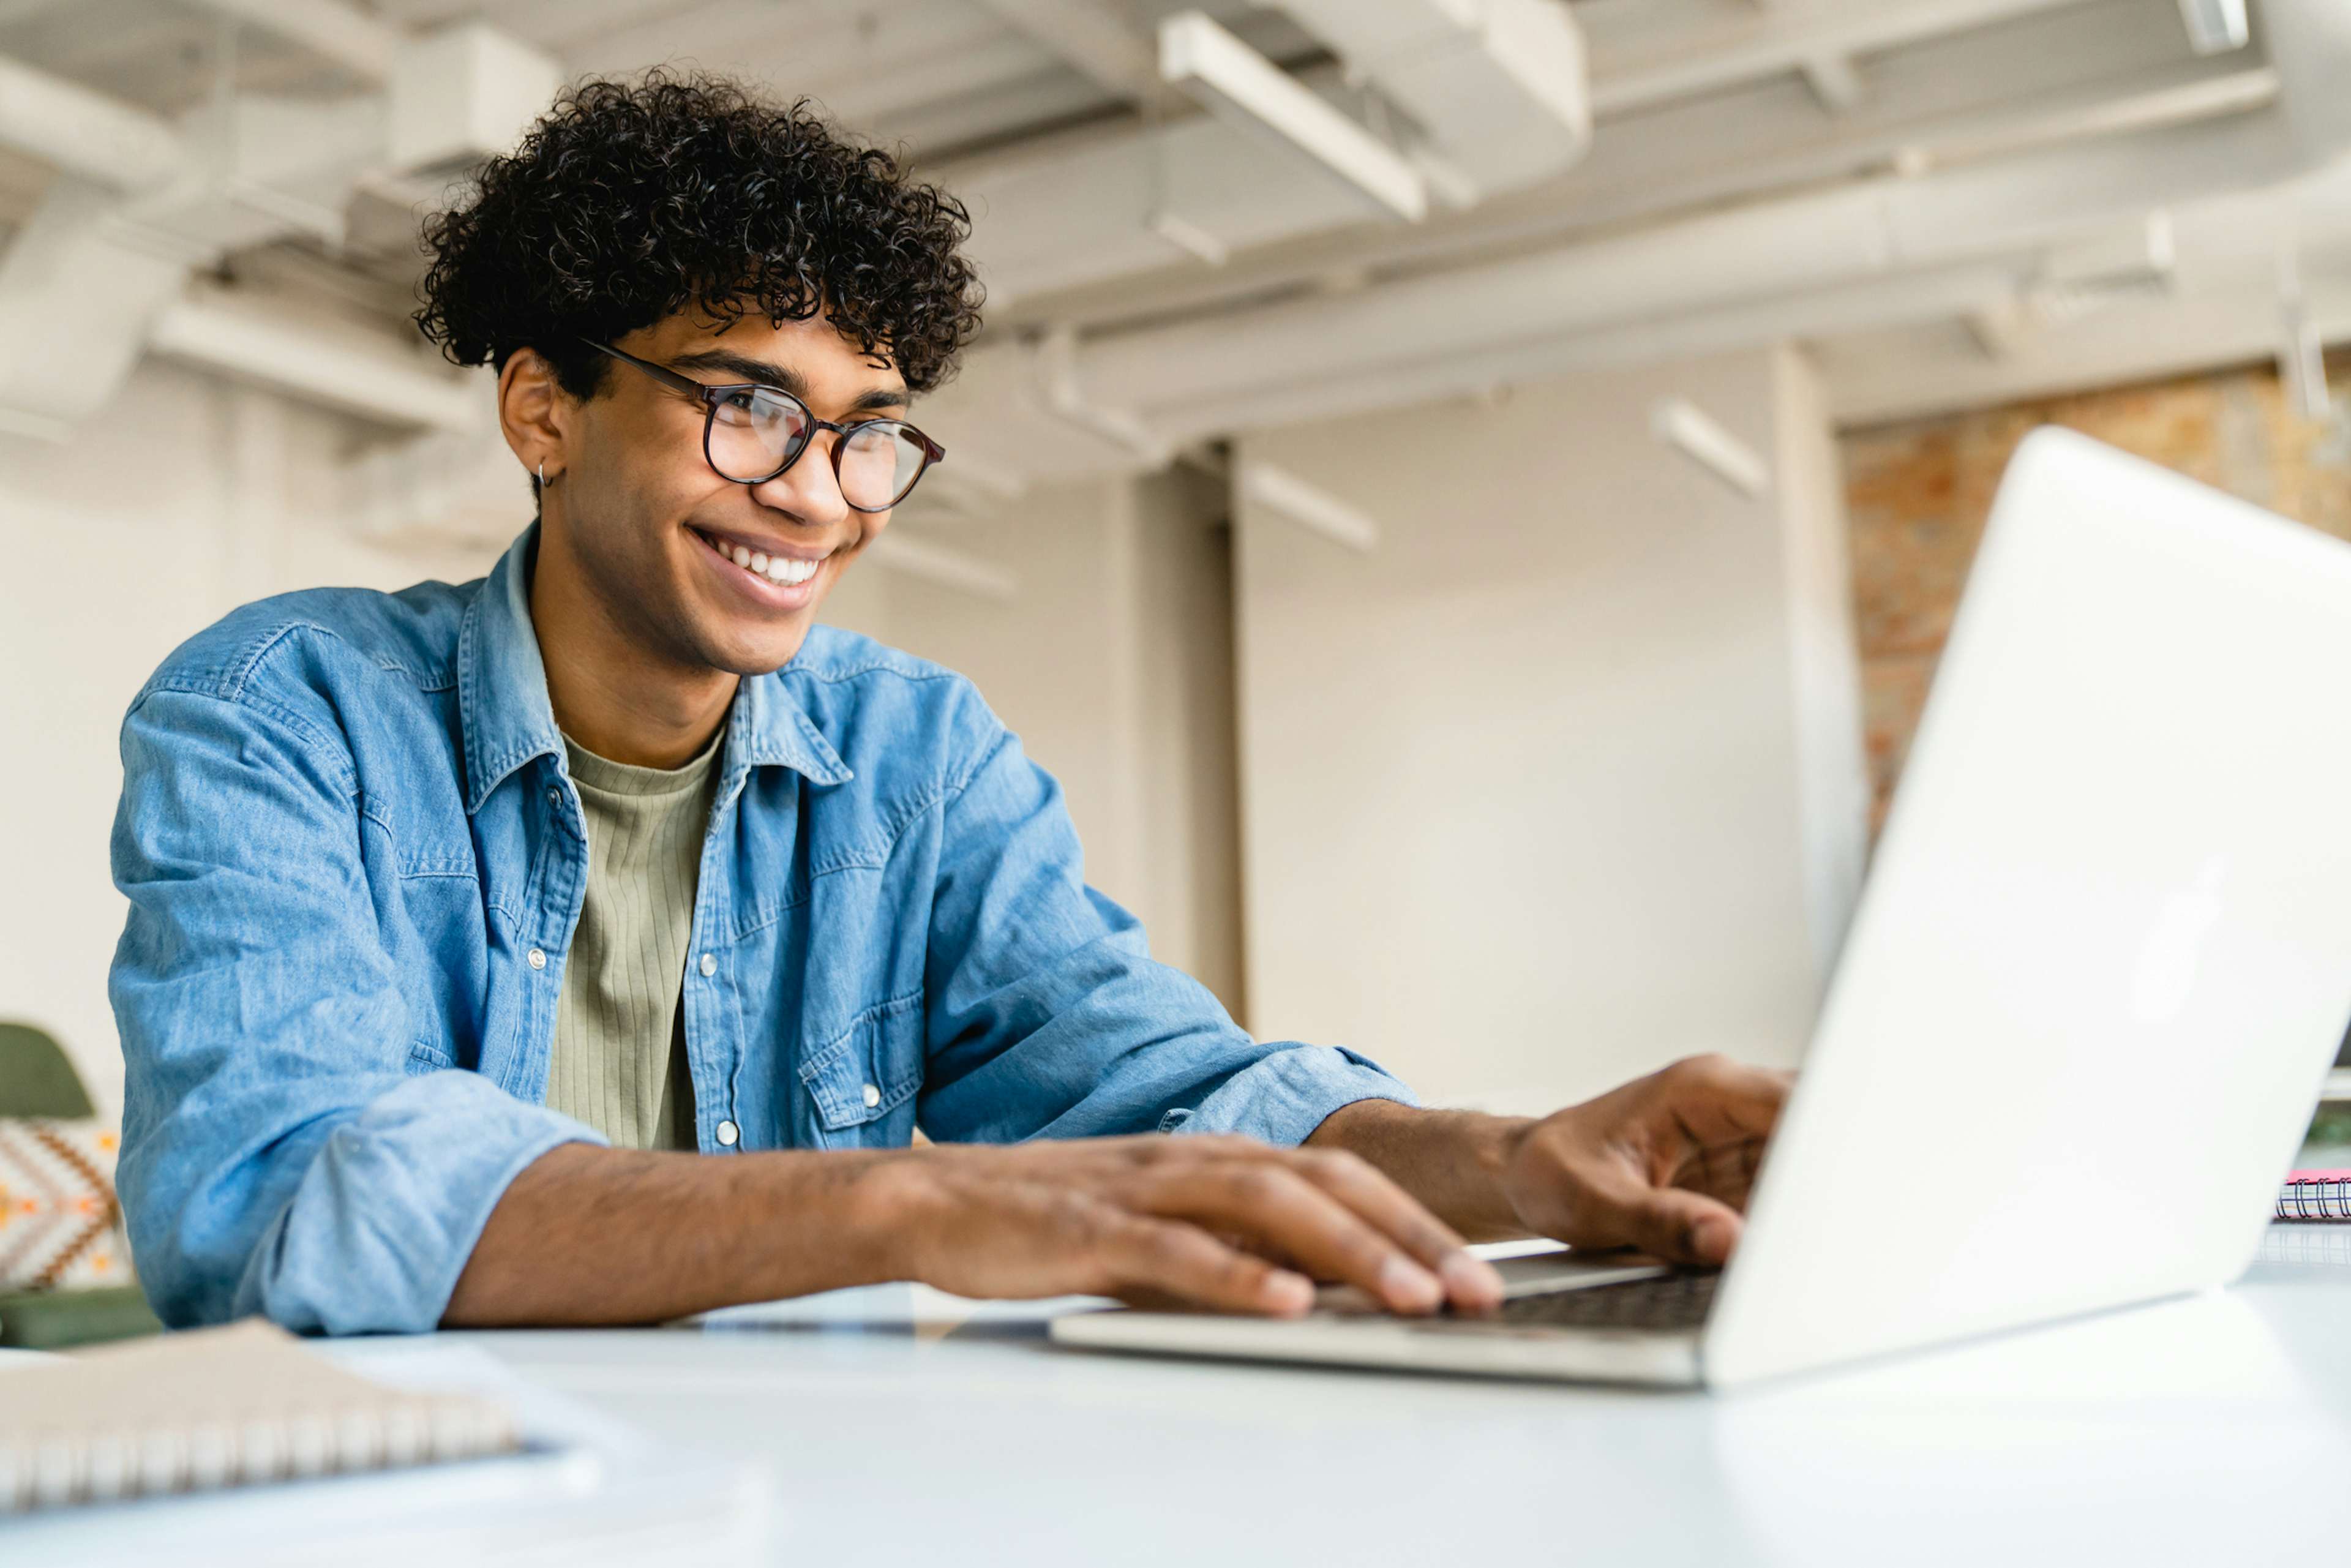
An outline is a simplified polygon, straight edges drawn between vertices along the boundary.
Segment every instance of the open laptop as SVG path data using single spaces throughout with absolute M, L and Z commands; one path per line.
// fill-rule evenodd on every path
M 1057 1342 L 1136 1351 L 1719 1387 L 2223 1285 L 2251 1261 L 2351 1009 L 2351 548 L 2076 435 L 2045 429 L 2027 439 L 2007 474 L 1868 883 L 1791 1102 L 1772 1139 L 1738 1255 L 1721 1274 L 1675 1271 L 1624 1256 L 1557 1254 L 1505 1263 L 1510 1291 L 1499 1318 L 1412 1320 L 1330 1306 L 1294 1322 L 1117 1310 L 1055 1319 Z

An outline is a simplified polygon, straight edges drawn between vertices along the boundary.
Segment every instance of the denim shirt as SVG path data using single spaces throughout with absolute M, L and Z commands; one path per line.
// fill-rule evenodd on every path
M 131 908 L 110 981 L 127 1069 L 120 1185 L 141 1280 L 165 1321 L 186 1325 L 259 1312 L 302 1332 L 423 1331 L 435 1325 L 487 1217 L 512 1177 L 553 1146 L 599 1135 L 543 1105 L 553 1025 L 588 867 L 581 806 L 568 772 L 527 600 L 536 533 L 526 532 L 486 579 L 459 587 L 308 591 L 246 606 L 174 652 L 132 703 L 121 732 L 125 780 L 110 858 Z M 820 626 L 782 672 L 743 680 L 729 713 L 716 800 L 704 842 L 682 1003 L 701 1155 L 905 1145 L 917 1124 L 935 1140 L 995 1142 L 1166 1130 L 1238 1132 L 1292 1145 L 1347 1102 L 1411 1097 L 1367 1060 L 1336 1048 L 1254 1042 L 1195 980 L 1151 960 L 1136 920 L 1081 880 L 1080 847 L 1059 790 L 962 677 L 859 636 Z

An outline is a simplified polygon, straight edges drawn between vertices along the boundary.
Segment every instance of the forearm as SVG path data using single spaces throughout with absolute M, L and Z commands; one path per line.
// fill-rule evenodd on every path
M 1421 1109 L 1383 1100 L 1363 1100 L 1345 1105 L 1324 1120 L 1307 1140 L 1308 1146 L 1344 1149 L 1369 1162 L 1470 1241 L 1520 1238 L 1531 1233 L 1513 1210 L 1505 1192 L 1504 1171 L 1520 1138 L 1533 1124 L 1528 1119 L 1492 1116 L 1471 1112 Z
M 444 1327 L 654 1322 L 713 1308 L 904 1278 L 876 1174 L 904 1151 L 758 1153 L 719 1158 L 568 1144 L 549 1151 L 516 1176 L 497 1203 L 445 1307 Z

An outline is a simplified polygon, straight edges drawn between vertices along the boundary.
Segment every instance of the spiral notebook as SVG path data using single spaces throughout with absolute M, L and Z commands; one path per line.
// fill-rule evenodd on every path
M 0 1375 L 0 1514 L 170 1493 L 195 1492 L 472 1459 L 520 1449 L 516 1423 L 500 1404 L 468 1395 L 401 1390 L 372 1382 L 303 1348 L 295 1337 L 258 1319 L 221 1328 L 181 1333 L 40 1361 Z
M 2288 1221 L 2351 1220 L 2351 1169 L 2315 1169 L 2291 1171 L 2283 1183 L 2276 1209 L 2276 1218 Z

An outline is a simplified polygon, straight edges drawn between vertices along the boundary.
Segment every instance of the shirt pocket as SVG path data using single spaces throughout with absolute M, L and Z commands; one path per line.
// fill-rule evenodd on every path
M 799 1069 L 825 1145 L 902 1145 L 910 1140 L 914 1119 L 913 1100 L 924 1079 L 923 994 L 918 991 L 873 1005 L 858 1014 L 846 1030 L 805 1060 Z

